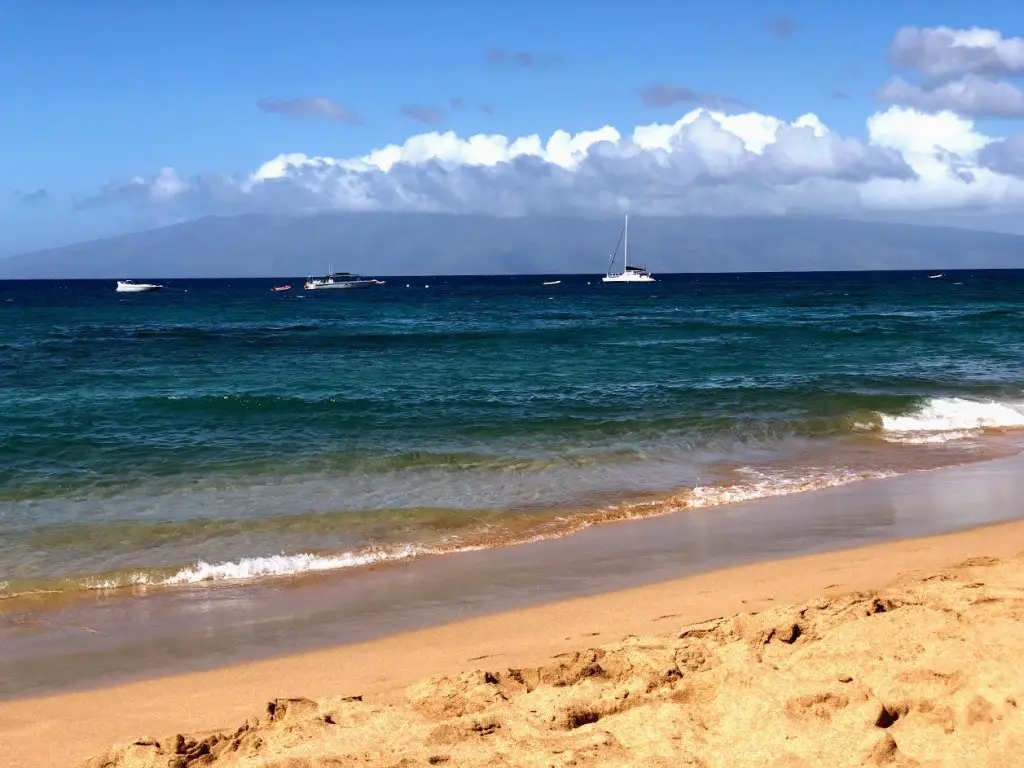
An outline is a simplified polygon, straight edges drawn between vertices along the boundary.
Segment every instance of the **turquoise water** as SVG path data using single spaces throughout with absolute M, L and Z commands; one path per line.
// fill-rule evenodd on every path
M 949 273 L 934 280 L 921 273 L 666 276 L 654 285 L 603 285 L 593 277 L 561 277 L 562 285 L 542 286 L 543 277 L 393 279 L 368 291 L 270 293 L 271 280 L 171 281 L 161 293 L 116 294 L 112 282 L 0 282 L 0 540 L 0 594 L 246 578 L 331 569 L 564 534 L 591 523 L 793 492 L 978 459 L 1015 450 L 1015 430 L 1024 427 L 1024 272 Z

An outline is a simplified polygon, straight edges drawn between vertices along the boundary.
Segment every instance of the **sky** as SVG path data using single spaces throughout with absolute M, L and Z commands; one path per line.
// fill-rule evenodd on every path
M 717 2 L 562 0 L 475 3 L 446 0 L 252 1 L 0 0 L 0 145 L 6 148 L 0 180 L 0 254 L 12 254 L 214 215 L 259 212 L 288 215 L 335 210 L 406 210 L 495 214 L 786 215 L 806 213 L 893 218 L 1024 232 L 1024 17 L 1015 0 L 830 3 L 740 0 Z

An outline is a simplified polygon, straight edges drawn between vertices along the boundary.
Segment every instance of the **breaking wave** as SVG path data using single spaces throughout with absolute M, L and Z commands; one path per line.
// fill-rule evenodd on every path
M 732 484 L 698 486 L 653 499 L 629 500 L 595 509 L 568 511 L 555 517 L 539 519 L 537 525 L 513 534 L 492 530 L 458 544 L 430 546 L 410 543 L 389 547 L 371 547 L 361 550 L 338 553 L 301 553 L 246 557 L 238 560 L 212 563 L 202 560 L 181 569 L 138 570 L 82 579 L 76 583 L 77 589 L 108 590 L 131 587 L 170 587 L 219 582 L 240 582 L 357 568 L 406 561 L 424 557 L 516 545 L 568 535 L 598 524 L 649 518 L 687 510 L 696 510 L 835 487 L 862 480 L 879 479 L 899 474 L 893 471 L 860 471 L 835 469 L 803 470 L 800 476 L 741 467 L 737 472 L 744 480 Z
M 903 415 L 893 415 L 881 414 L 883 438 L 888 441 L 909 444 L 932 444 L 975 437 L 987 431 L 1003 431 L 1024 428 L 1024 401 L 973 400 L 955 397 L 951 398 L 930 398 L 913 411 Z

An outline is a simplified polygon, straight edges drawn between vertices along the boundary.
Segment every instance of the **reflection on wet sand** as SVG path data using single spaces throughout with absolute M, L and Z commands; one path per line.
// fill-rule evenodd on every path
M 155 593 L 137 601 L 118 593 L 98 593 L 58 611 L 26 609 L 5 614 L 0 630 L 4 653 L 0 663 L 0 696 L 7 698 L 94 685 L 363 640 L 405 630 L 570 597 L 613 590 L 750 561 L 767 560 L 884 540 L 915 537 L 1021 517 L 1019 499 L 1024 498 L 1024 458 L 1012 458 L 793 495 L 717 507 L 714 511 L 673 515 L 589 528 L 573 536 L 510 547 L 290 580 L 271 580 L 258 585 L 229 583 L 188 587 Z

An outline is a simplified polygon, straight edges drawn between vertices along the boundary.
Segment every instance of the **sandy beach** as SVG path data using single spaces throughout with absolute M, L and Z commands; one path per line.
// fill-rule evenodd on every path
M 127 766 L 530 765 L 963 765 L 1012 765 L 1011 755 L 1024 747 L 1024 680 L 1018 674 L 1024 631 L 1024 522 L 1013 522 L 949 534 L 737 567 L 616 592 L 492 615 L 356 644 L 209 671 L 0 704 L 0 748 L 11 768 Z

